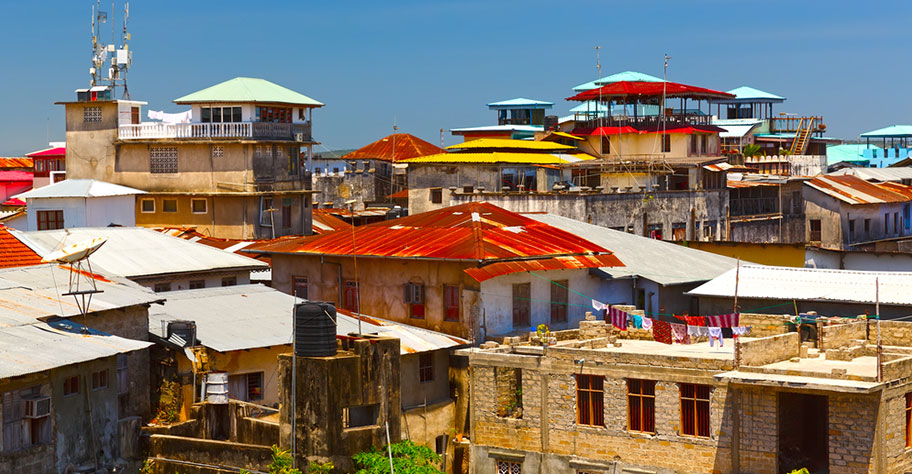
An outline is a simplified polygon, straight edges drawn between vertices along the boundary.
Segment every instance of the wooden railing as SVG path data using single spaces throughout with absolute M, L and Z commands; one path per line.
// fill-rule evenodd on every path
M 118 127 L 118 138 L 123 140 L 162 139 L 181 139 L 246 138 L 277 139 L 311 141 L 311 124 L 250 122 L 209 123 L 173 123 L 151 122 L 138 124 L 122 125 Z
M 793 133 L 798 131 L 801 127 L 803 119 L 807 123 L 807 121 L 813 120 L 816 125 L 815 130 L 811 131 L 816 131 L 823 125 L 823 118 L 820 116 L 810 116 L 806 117 L 792 116 L 786 116 L 782 117 L 770 118 L 770 133 Z
M 574 118 L 577 127 L 582 128 L 594 128 L 602 126 L 606 127 L 625 126 L 633 126 L 638 128 L 653 129 L 660 129 L 664 123 L 666 129 L 677 127 L 693 125 L 710 125 L 713 117 L 706 115 L 683 115 L 685 114 L 666 115 L 663 121 L 662 117 L 654 115 L 633 117 L 634 116 L 628 116 L 621 118 L 616 116 L 597 118 L 593 118 L 585 114 L 576 114 Z

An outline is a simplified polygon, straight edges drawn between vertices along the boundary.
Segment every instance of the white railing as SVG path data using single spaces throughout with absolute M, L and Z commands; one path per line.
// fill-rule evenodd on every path
M 124 125 L 119 126 L 118 136 L 121 140 L 142 139 L 174 139 L 233 138 L 245 138 L 252 137 L 252 124 L 248 122 L 224 123 L 167 123 L 152 122 L 147 123 Z

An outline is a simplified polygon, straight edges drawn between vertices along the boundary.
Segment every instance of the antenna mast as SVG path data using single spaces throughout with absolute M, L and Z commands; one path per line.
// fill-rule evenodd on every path
M 129 1 L 124 3 L 123 27 L 119 47 L 115 38 L 115 30 L 113 14 L 116 3 L 112 1 L 111 11 L 113 17 L 108 19 L 108 13 L 100 10 L 100 0 L 95 0 L 92 10 L 91 26 L 92 42 L 92 65 L 89 70 L 91 87 L 102 86 L 108 86 L 111 90 L 111 100 L 115 97 L 116 87 L 123 86 L 122 98 L 129 99 L 129 94 L 126 81 L 127 72 L 132 62 L 132 53 L 129 49 L 128 41 L 132 38 L 127 29 L 129 14 Z M 111 44 L 103 44 L 99 42 L 101 24 L 111 21 Z

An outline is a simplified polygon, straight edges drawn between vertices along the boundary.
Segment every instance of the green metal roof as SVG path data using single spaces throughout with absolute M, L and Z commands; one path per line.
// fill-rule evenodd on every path
M 887 138 L 908 137 L 912 137 L 912 125 L 895 125 L 861 134 L 861 137 L 876 138 Z
M 854 162 L 867 161 L 863 156 L 863 150 L 867 148 L 866 144 L 841 144 L 827 146 L 826 151 L 827 161 L 828 165 L 841 162 Z M 870 148 L 880 148 L 871 144 Z
M 751 101 L 756 102 L 769 102 L 776 103 L 784 101 L 786 98 L 776 95 L 747 86 L 742 86 L 727 92 L 736 96 L 732 101 L 747 102 Z
M 519 107 L 520 108 L 547 109 L 555 105 L 551 102 L 537 100 L 524 98 L 515 98 L 513 99 L 485 104 L 492 109 L 507 109 Z
M 634 71 L 623 71 L 592 81 L 579 85 L 573 88 L 574 91 L 582 91 L 594 89 L 598 87 L 617 82 L 624 81 L 658 82 L 664 82 L 661 78 Z
M 237 77 L 184 96 L 173 101 L 178 104 L 197 103 L 242 102 L 275 103 L 321 107 L 323 104 L 309 97 L 266 80 L 257 78 Z

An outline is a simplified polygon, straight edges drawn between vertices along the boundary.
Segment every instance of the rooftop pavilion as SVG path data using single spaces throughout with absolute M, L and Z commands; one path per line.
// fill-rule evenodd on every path
M 861 137 L 865 139 L 866 148 L 862 151 L 864 159 L 869 160 L 869 166 L 879 168 L 887 167 L 909 157 L 912 150 L 909 145 L 912 144 L 912 125 L 893 125 L 887 127 L 867 132 L 861 134 Z M 882 139 L 882 149 L 871 145 L 871 139 Z
M 545 110 L 552 108 L 554 104 L 550 102 L 524 98 L 513 99 L 490 103 L 486 104 L 489 109 L 498 111 L 498 125 L 535 125 L 540 126 L 544 125 Z

